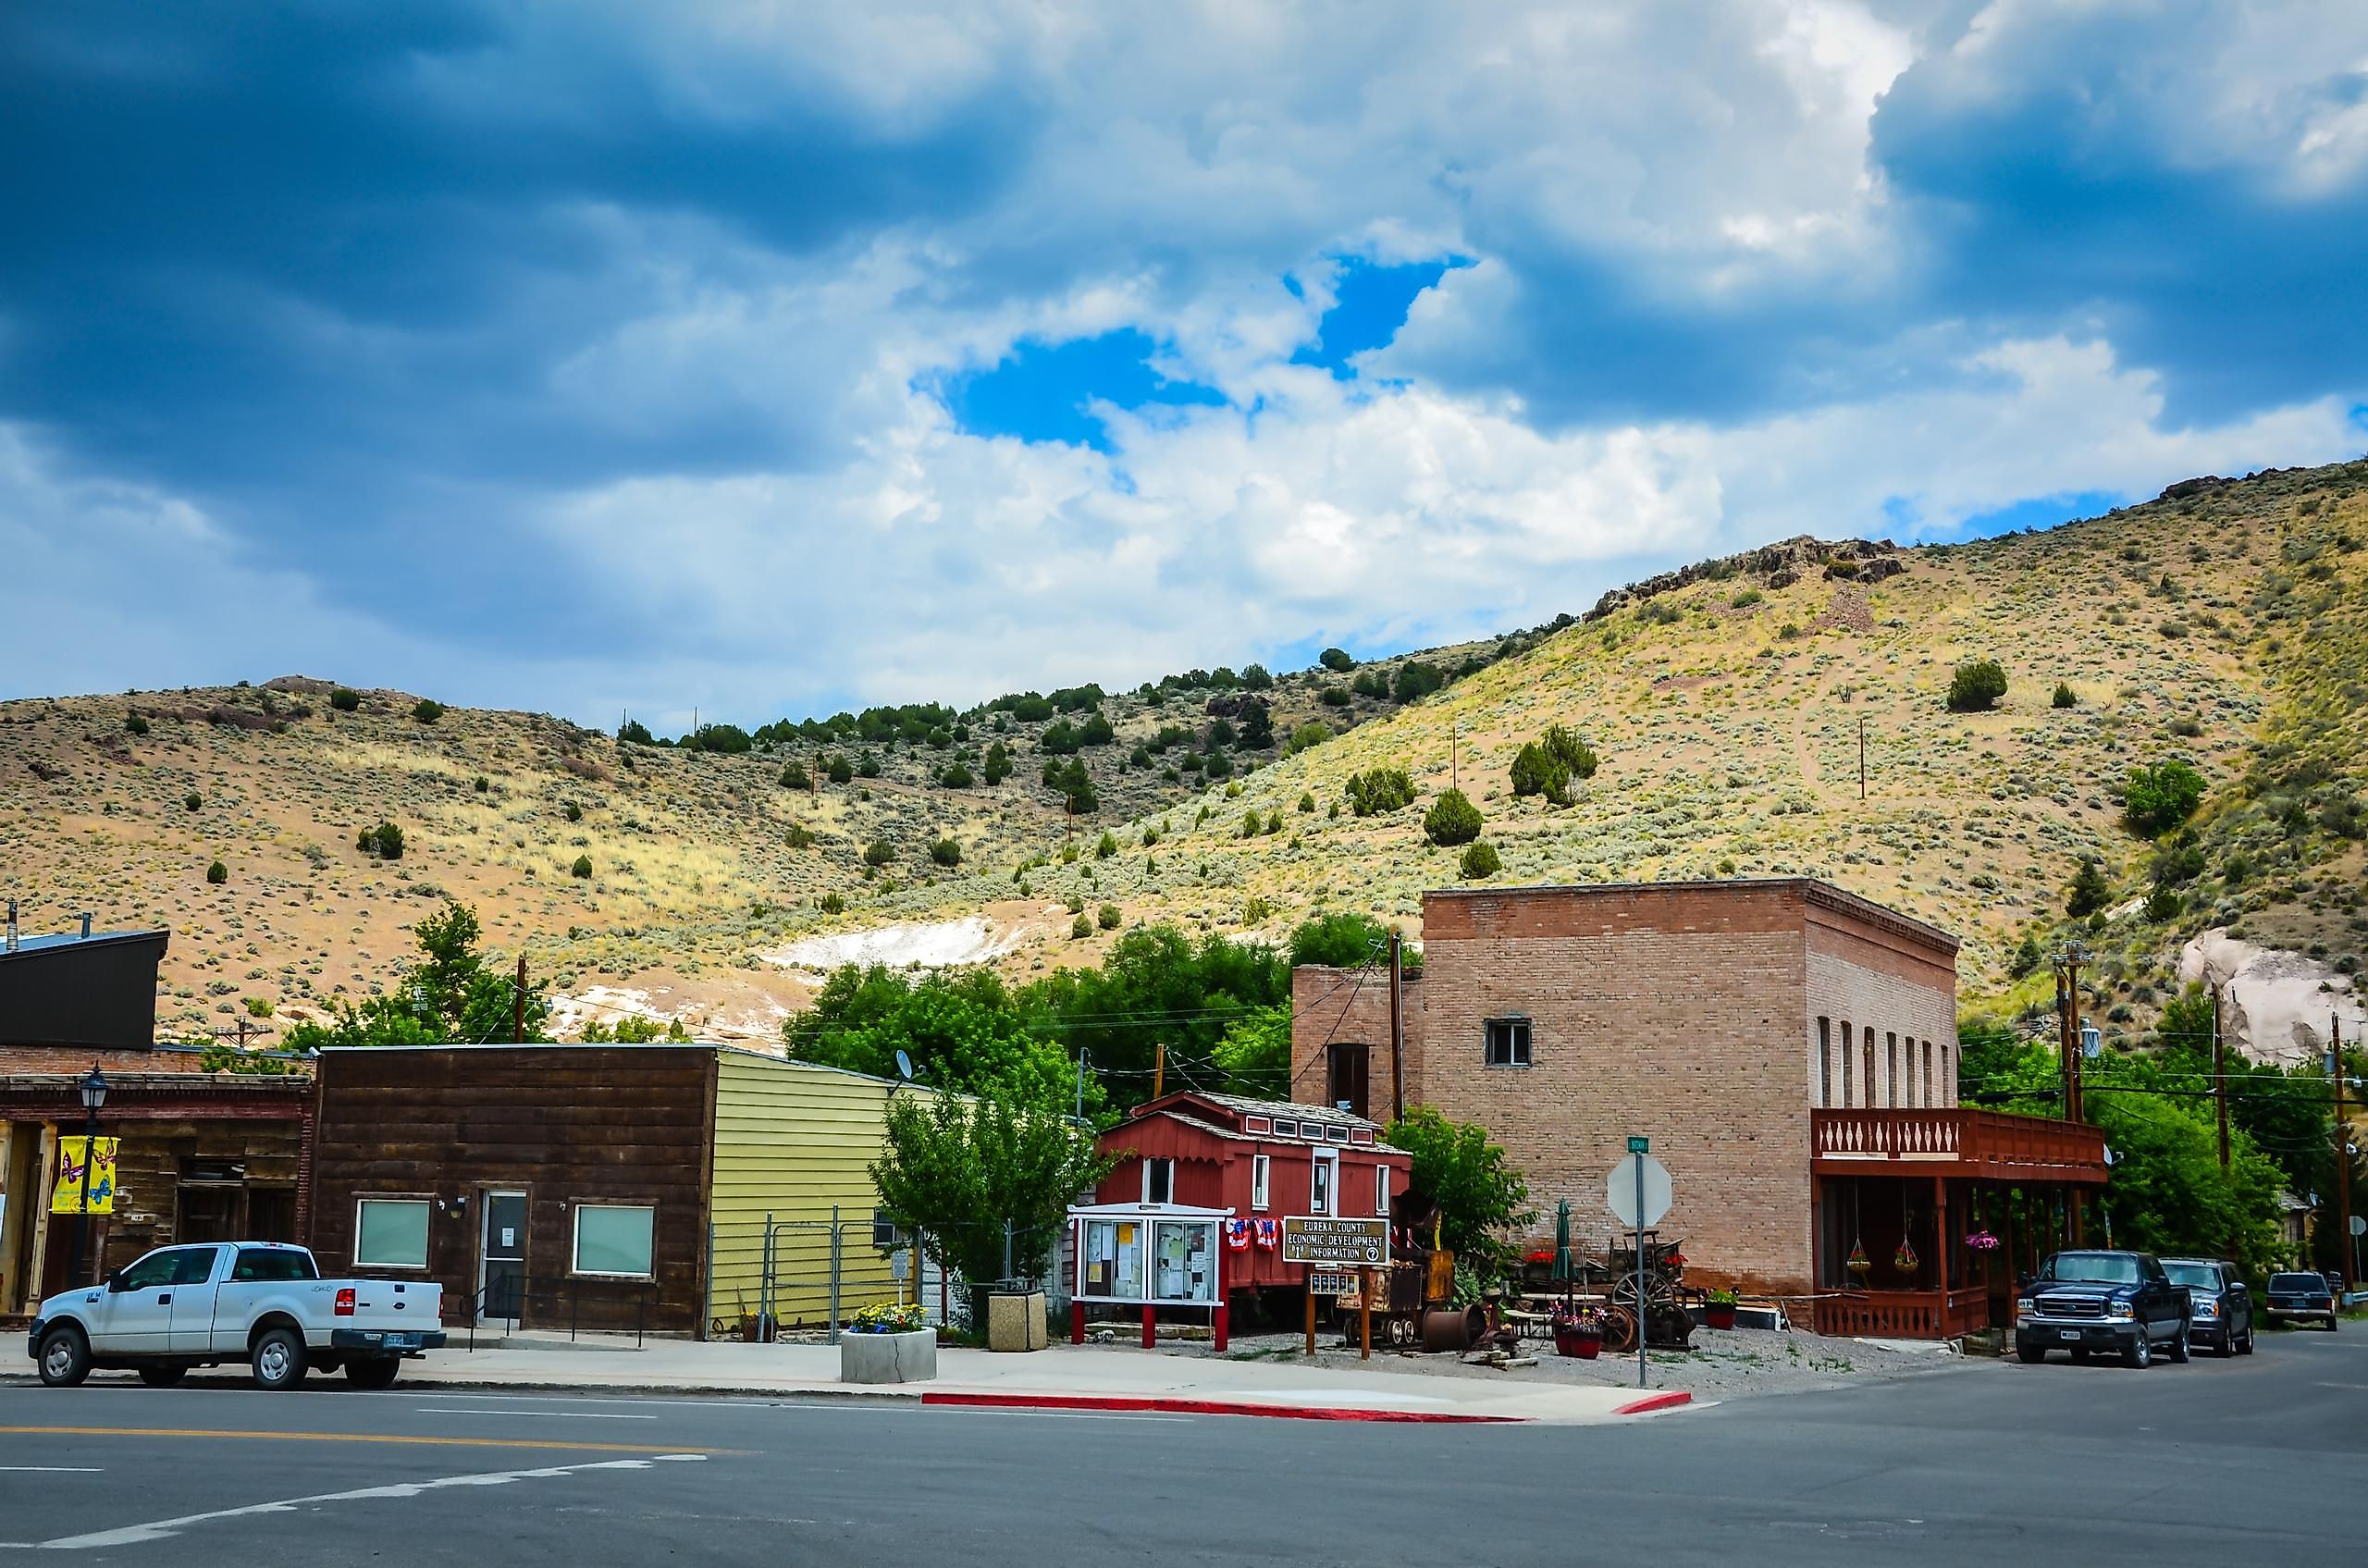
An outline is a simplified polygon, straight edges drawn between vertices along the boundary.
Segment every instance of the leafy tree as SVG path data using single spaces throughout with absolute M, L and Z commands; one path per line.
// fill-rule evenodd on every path
M 572 823 L 581 822 L 584 813 L 579 803 L 573 801 L 565 803 L 562 813 L 566 821 Z
M 1039 738 L 1038 748 L 1042 752 L 1055 756 L 1068 756 L 1078 751 L 1084 744 L 1083 732 L 1064 718 L 1047 726 Z
M 436 724 L 445 713 L 445 707 L 432 699 L 423 698 L 413 708 L 411 716 L 417 722 L 424 724 Z
M 1572 804 L 1568 791 L 1569 769 L 1536 742 L 1523 744 L 1517 754 L 1510 770 L 1510 784 L 1516 798 L 1541 796 L 1557 807 Z
M 1073 758 L 1059 772 L 1055 786 L 1063 793 L 1067 805 L 1079 814 L 1090 814 L 1098 809 L 1098 798 L 1089 772 L 1081 759 Z
M 1243 750 L 1265 750 L 1275 747 L 1276 738 L 1270 706 L 1263 700 L 1253 698 L 1246 700 L 1240 715 L 1242 721 L 1239 746 Z
M 802 762 L 792 760 L 784 767 L 779 781 L 782 787 L 811 791 L 814 787 L 814 781 Z
M 1091 918 L 1079 911 L 1072 920 L 1070 931 L 1071 939 L 1080 940 L 1092 936 L 1094 930 L 1094 924 Z
M 1214 931 L 1197 943 L 1170 924 L 1129 928 L 1114 940 L 1098 969 L 1061 969 L 1018 991 L 1018 1003 L 1034 1024 L 1072 1050 L 1083 1048 L 1096 1066 L 1112 1073 L 1112 1094 L 1127 1105 L 1146 1097 L 1156 1042 L 1166 1041 L 1171 1082 L 1213 1084 L 1218 1080 L 1213 1062 L 1214 1046 L 1244 1008 L 1288 1005 L 1290 971 L 1286 957 L 1263 945 L 1231 942 Z
M 2204 781 L 2195 769 L 2183 760 L 2170 759 L 2150 766 L 2142 766 L 2132 771 L 2122 791 L 2125 819 L 2132 830 L 2150 837 L 2182 824 L 2194 813 L 2204 793 Z
M 1501 858 L 1494 846 L 1485 840 L 1472 843 L 1461 858 L 1460 867 L 1462 877 L 1472 880 L 1480 880 L 1493 875 L 1502 870 Z
M 1123 917 L 1119 907 L 1113 903 L 1104 903 L 1098 909 L 1096 919 L 1098 927 L 1104 932 L 1116 930 L 1122 922 Z
M 2066 906 L 2067 914 L 2077 919 L 2105 908 L 2111 900 L 2111 890 L 2103 876 L 2098 862 L 2092 858 L 2083 858 L 2076 873 Z
M 1241 684 L 1245 689 L 1252 691 L 1263 691 L 1271 688 L 1274 683 L 1271 673 L 1261 664 L 1253 662 L 1245 666 L 1240 673 Z
M 792 822 L 785 835 L 785 842 L 791 849 L 803 849 L 811 847 L 818 840 L 811 830 L 799 823 Z
M 150 722 L 144 716 L 138 713 L 130 713 L 125 718 L 124 726 L 128 733 L 136 736 L 146 736 L 150 732 Z
M 917 1094 L 896 1094 L 889 1100 L 883 1153 L 869 1172 L 886 1209 L 900 1221 L 919 1228 L 922 1250 L 944 1270 L 978 1283 L 1003 1278 L 1006 1234 L 1012 1247 L 1010 1266 L 1020 1278 L 1037 1278 L 1048 1266 L 1062 1233 L 1066 1208 L 1076 1193 L 1097 1183 L 1117 1161 L 1098 1152 L 1092 1128 L 1075 1126 L 1054 1109 L 994 1099 L 968 1100 L 946 1093 L 926 1103 Z
M 1370 669 L 1359 670 L 1350 685 L 1350 689 L 1358 696 L 1376 700 L 1386 699 L 1389 694 L 1388 681 L 1382 673 Z
M 2241 1130 L 2233 1137 L 2229 1169 L 2220 1169 L 2215 1130 L 2206 1112 L 2142 1093 L 2099 1093 L 2088 1101 L 2090 1117 L 2103 1131 L 2115 1154 L 2104 1198 L 2115 1219 L 2115 1241 L 2152 1253 L 2216 1255 L 2234 1240 L 2238 1265 L 2256 1277 L 2276 1266 L 2280 1252 L 2275 1201 L 2283 1183 L 2279 1173 Z
M 2078 706 L 2078 696 L 2068 684 L 2061 681 L 2055 686 L 2051 700 L 2053 709 L 2066 710 Z
M 1324 668 L 1338 673 L 1346 673 L 1355 668 L 1356 661 L 1345 651 L 1338 648 L 1326 648 L 1319 656 L 1319 662 Z
M 1498 1273 L 1513 1262 L 1513 1241 L 1537 1216 L 1528 1206 L 1528 1185 L 1511 1167 L 1503 1148 L 1490 1142 L 1485 1127 L 1450 1121 L 1432 1106 L 1412 1109 L 1390 1126 L 1387 1141 L 1412 1155 L 1410 1185 L 1417 1208 L 1426 1204 L 1437 1209 L 1443 1244 L 1486 1273 Z
M 1230 757 L 1225 751 L 1212 750 L 1205 756 L 1204 764 L 1208 776 L 1213 779 L 1220 779 L 1229 777 L 1235 770 Z
M 1410 703 L 1442 689 L 1447 683 L 1446 673 L 1437 667 L 1423 661 L 1410 660 L 1399 667 L 1391 693 L 1400 703 Z
M 334 689 L 330 695 L 329 701 L 331 707 L 338 711 L 350 712 L 357 710 L 361 703 L 361 698 L 358 692 L 339 686 Z
M 1350 693 L 1343 687 L 1326 685 L 1319 689 L 1318 700 L 1326 706 L 1338 708 L 1350 706 L 1353 700 Z
M 855 774 L 866 779 L 879 779 L 882 775 L 882 763 L 877 754 L 868 749 L 859 754 L 855 765 Z M 832 783 L 845 783 L 848 781 L 842 776 L 842 766 L 834 765 L 832 770 Z
M 1435 845 L 1450 847 L 1470 843 L 1478 837 L 1484 827 L 1483 815 L 1460 790 L 1451 788 L 1440 795 L 1424 819 L 1424 828 L 1426 838 Z
M 933 842 L 930 848 L 930 855 L 933 862 L 942 867 L 952 868 L 958 866 L 962 858 L 962 851 L 958 842 L 949 837 L 941 837 Z
M 1042 1108 L 1068 1111 L 1075 1087 L 1072 1062 L 1061 1045 L 1030 1032 L 1029 1020 L 1011 992 L 991 969 L 971 969 L 926 975 L 917 980 L 885 967 L 847 965 L 832 973 L 810 1008 L 791 1018 L 783 1027 L 786 1053 L 792 1057 L 884 1078 L 896 1077 L 895 1053 L 903 1048 L 931 1087 L 999 1097 Z M 1089 1080 L 1089 1107 L 1095 1104 L 1098 1089 Z
M 580 1037 L 584 1043 L 609 1043 L 639 1044 L 664 1041 L 671 1043 L 690 1043 L 692 1036 L 679 1019 L 670 1019 L 662 1027 L 657 1019 L 637 1014 L 627 1014 L 620 1018 L 612 1028 L 596 1019 L 585 1023 Z
M 383 821 L 374 828 L 363 830 L 358 836 L 358 846 L 364 850 L 376 854 L 380 859 L 394 860 L 401 858 L 405 841 L 401 829 L 390 821 Z
M 588 879 L 592 877 L 594 870 L 593 863 L 588 854 L 580 854 L 571 866 L 571 876 L 579 879 Z
M 1344 911 L 1310 918 L 1293 930 L 1289 950 L 1291 966 L 1319 965 L 1352 969 L 1386 957 L 1388 931 L 1380 921 L 1364 913 Z
M 1206 748 L 1212 752 L 1233 746 L 1237 738 L 1236 727 L 1226 718 L 1218 717 L 1212 720 L 1207 728 L 1205 738 Z
M 702 724 L 681 743 L 685 748 L 705 752 L 732 755 L 746 754 L 753 749 L 753 737 L 737 726 L 726 723 Z
M 1094 850 L 1095 858 L 1105 859 L 1115 857 L 1118 851 L 1118 844 L 1113 833 L 1106 829 L 1097 842 Z
M 202 809 L 204 803 L 202 795 L 197 792 L 191 791 L 184 798 L 184 807 L 188 811 L 194 812 Z M 370 846 L 365 844 L 364 847 Z
M 1583 780 L 1591 778 L 1597 771 L 1599 759 L 1595 752 L 1576 733 L 1561 724 L 1549 726 L 1540 742 L 1547 755 L 1564 768 L 1572 778 Z
M 227 883 L 228 876 L 228 869 L 224 862 L 217 858 L 210 863 L 205 873 L 205 879 L 208 883 L 217 885 Z
M 1301 813 L 1313 814 L 1317 810 L 1317 804 L 1312 792 L 1303 791 L 1297 803 L 1297 809 Z
M 975 782 L 974 777 L 968 766 L 958 759 L 944 767 L 938 775 L 938 781 L 943 787 L 964 789 L 971 787 Z
M 2007 690 L 2007 679 L 2002 666 L 1992 660 L 1981 660 L 1960 665 L 1954 673 L 1946 700 L 1949 710 L 1960 712 L 1980 711 L 1992 710 Z
M 290 1051 L 311 1051 L 329 1046 L 440 1043 L 455 1042 L 508 1042 L 513 1038 L 513 1009 L 520 998 L 511 975 L 487 966 L 476 947 L 482 927 L 470 907 L 448 899 L 442 909 L 419 919 L 412 932 L 421 955 L 382 995 L 368 997 L 358 1006 L 339 1000 L 327 1023 L 302 1020 L 283 1034 L 281 1044 Z M 524 996 L 524 1038 L 531 1042 L 548 1041 L 549 1005 L 542 982 L 530 981 Z
M 883 838 L 876 838 L 866 846 L 862 856 L 863 863 L 876 868 L 883 867 L 892 862 L 894 857 L 894 846 Z
M 1346 783 L 1344 793 L 1353 813 L 1362 817 L 1397 810 L 1412 803 L 1415 796 L 1408 772 L 1400 769 L 1375 768 L 1360 773 L 1351 774 Z
M 650 747 L 656 744 L 651 732 L 639 721 L 627 720 L 620 725 L 616 737 L 620 743 Z
M 1079 733 L 1080 744 L 1085 747 L 1099 747 L 1111 745 L 1115 739 L 1115 729 L 1110 721 L 1101 712 L 1095 710 L 1087 717 Z
M 1256 1098 L 1290 1099 L 1291 1010 L 1288 1005 L 1256 1009 L 1236 1019 L 1214 1047 L 1213 1058 L 1227 1093 Z
M 1009 774 L 1011 770 L 1009 752 L 1001 741 L 990 743 L 982 762 L 982 776 L 986 784 L 992 786 L 1000 784 Z

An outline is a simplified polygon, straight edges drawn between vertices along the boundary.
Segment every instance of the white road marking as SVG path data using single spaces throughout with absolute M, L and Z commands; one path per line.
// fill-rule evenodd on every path
M 0 1465 L 0 1472 L 12 1473 L 76 1474 L 104 1474 L 103 1467 L 30 1465 Z
M 15 1542 L 0 1543 L 0 1549 L 89 1549 L 143 1544 L 169 1537 L 192 1525 L 223 1520 L 293 1512 L 302 1507 L 344 1501 L 413 1498 L 440 1489 L 503 1485 L 521 1480 L 562 1477 L 588 1472 L 648 1469 L 657 1463 L 704 1461 L 705 1454 L 675 1453 L 635 1459 L 465 1475 L 294 1498 L 134 1525 L 34 1543 Z
M 510 1416 L 526 1418 L 610 1419 L 655 1421 L 656 1415 L 610 1413 L 471 1408 L 442 1406 L 414 1407 L 421 1413 L 447 1414 Z

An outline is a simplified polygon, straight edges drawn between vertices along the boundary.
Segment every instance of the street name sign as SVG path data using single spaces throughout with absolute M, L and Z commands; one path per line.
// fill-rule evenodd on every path
M 1320 1216 L 1286 1216 L 1283 1221 L 1281 1254 L 1283 1263 L 1350 1267 L 1378 1266 L 1389 1261 L 1388 1220 L 1385 1217 L 1344 1218 Z

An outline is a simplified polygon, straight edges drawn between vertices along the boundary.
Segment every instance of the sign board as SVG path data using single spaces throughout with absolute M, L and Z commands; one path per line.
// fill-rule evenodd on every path
M 2358 1215 L 2350 1216 L 2349 1229 L 2351 1236 L 2357 1238 L 2368 1233 L 2368 1218 Z
M 1283 1263 L 1353 1267 L 1387 1264 L 1389 1256 L 1388 1221 L 1386 1217 L 1345 1218 L 1320 1216 L 1285 1216 L 1280 1253 Z
M 115 1206 L 117 1139 L 68 1136 L 59 1138 L 58 1174 L 52 1198 L 51 1213 L 62 1215 L 87 1213 L 96 1216 L 112 1216 Z M 90 1145 L 95 1145 L 95 1160 L 91 1157 Z
M 1627 1151 L 1631 1154 L 1649 1153 L 1649 1137 L 1633 1134 L 1626 1141 Z
M 1308 1289 L 1313 1294 L 1337 1296 L 1352 1294 L 1358 1290 L 1358 1282 L 1353 1275 L 1338 1272 L 1312 1271 L 1308 1277 Z
M 1634 1154 L 1616 1163 L 1606 1177 L 1607 1205 L 1622 1225 L 1632 1229 L 1651 1227 L 1664 1217 L 1672 1202 L 1672 1184 L 1668 1169 L 1650 1154 Z M 1641 1163 L 1644 1204 L 1641 1216 L 1637 1209 L 1637 1167 Z

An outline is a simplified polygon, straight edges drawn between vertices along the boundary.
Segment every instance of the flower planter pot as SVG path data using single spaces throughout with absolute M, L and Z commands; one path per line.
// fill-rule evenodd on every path
M 937 1338 L 935 1329 L 928 1328 L 913 1332 L 886 1334 L 842 1332 L 839 1340 L 841 1354 L 841 1382 L 852 1384 L 879 1384 L 932 1380 L 937 1373 Z
M 1735 1327 L 1737 1309 L 1734 1303 L 1707 1303 L 1704 1309 L 1706 1326 L 1711 1329 L 1731 1330 Z
M 1557 1330 L 1554 1337 L 1558 1352 L 1564 1356 L 1581 1359 L 1597 1359 L 1603 1341 L 1600 1332 L 1585 1332 L 1568 1330 Z

